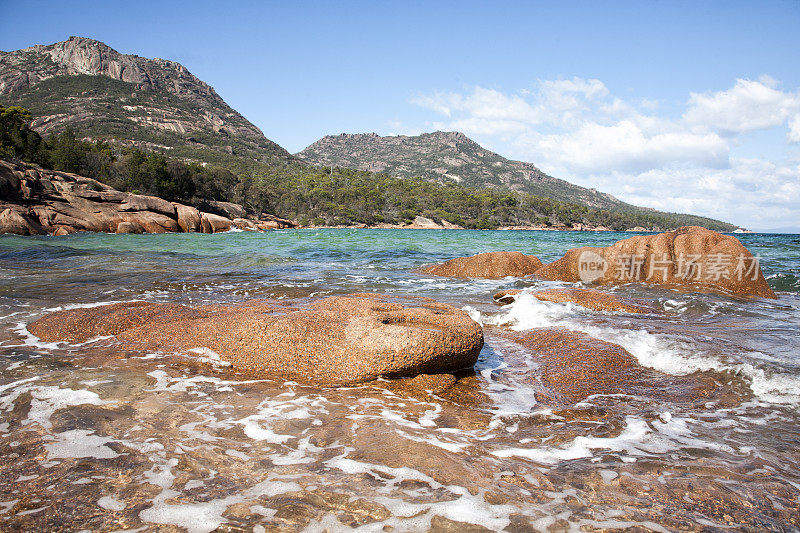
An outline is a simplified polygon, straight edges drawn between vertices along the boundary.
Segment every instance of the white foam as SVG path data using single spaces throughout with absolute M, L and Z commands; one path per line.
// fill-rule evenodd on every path
M 63 458 L 85 458 L 90 457 L 100 459 L 111 459 L 120 455 L 106 446 L 112 439 L 95 435 L 93 431 L 76 429 L 63 432 L 50 437 L 44 437 L 47 439 L 53 438 L 54 442 L 45 442 L 44 446 L 48 453 L 48 459 Z
M 252 439 L 277 444 L 281 444 L 294 437 L 290 435 L 279 434 L 271 429 L 271 423 L 277 420 L 306 419 L 312 419 L 312 408 L 315 414 L 328 414 L 323 404 L 327 401 L 321 396 L 314 397 L 310 396 L 295 396 L 293 392 L 280 394 L 273 399 L 265 399 L 258 407 L 258 412 L 235 422 L 243 426 L 244 433 Z
M 700 371 L 732 372 L 745 378 L 754 394 L 764 400 L 774 403 L 800 403 L 800 376 L 778 372 L 768 372 L 749 363 L 726 362 L 703 351 L 689 341 L 668 335 L 651 333 L 643 329 L 626 329 L 596 326 L 579 322 L 575 312 L 570 306 L 541 301 L 523 291 L 514 302 L 503 307 L 501 312 L 496 315 L 483 319 L 486 323 L 509 326 L 512 330 L 521 331 L 536 328 L 560 327 L 582 332 L 599 339 L 620 345 L 633 355 L 642 365 L 671 375 L 685 375 Z
M 36 424 L 45 429 L 51 429 L 50 416 L 57 410 L 76 405 L 102 405 L 107 404 L 96 393 L 83 389 L 71 389 L 54 386 L 41 386 L 32 384 L 38 377 L 33 377 L 7 384 L 0 387 L 0 410 L 10 410 L 15 400 L 23 393 L 29 392 L 31 396 L 30 408 L 26 420 L 23 421 L 23 425 Z
M 187 350 L 190 352 L 198 355 L 197 360 L 202 362 L 206 362 L 216 366 L 230 366 L 231 363 L 222 359 L 220 355 L 208 348 L 204 347 L 198 347 Z
M 123 511 L 126 507 L 125 503 L 117 499 L 112 496 L 104 496 L 99 499 L 97 503 L 101 508 L 113 511 Z
M 152 501 L 153 505 L 139 513 L 140 519 L 146 522 L 178 526 L 186 529 L 188 533 L 209 533 L 217 529 L 228 520 L 222 515 L 230 505 L 255 500 L 261 497 L 272 497 L 284 493 L 301 491 L 302 487 L 296 483 L 271 480 L 265 480 L 240 493 L 200 503 L 190 503 L 172 504 L 166 502 L 181 493 L 171 489 L 175 478 L 171 470 L 179 462 L 173 458 L 158 470 L 154 467 L 151 471 L 144 473 L 149 482 L 163 489 Z
M 382 481 L 383 485 L 377 491 L 388 494 L 402 482 L 410 480 L 423 482 L 436 492 L 445 491 L 455 496 L 454 500 L 438 502 L 416 503 L 388 496 L 378 496 L 371 499 L 383 506 L 392 513 L 392 517 L 383 522 L 383 526 L 389 526 L 407 531 L 426 530 L 430 528 L 432 516 L 438 515 L 456 521 L 480 525 L 492 530 L 501 530 L 509 525 L 508 515 L 516 510 L 512 505 L 492 505 L 485 501 L 482 491 L 473 496 L 466 488 L 454 485 L 445 486 L 423 473 L 408 467 L 391 467 L 362 462 L 346 457 L 353 448 L 345 448 L 344 453 L 325 462 L 328 467 L 338 469 L 349 474 L 368 474 Z

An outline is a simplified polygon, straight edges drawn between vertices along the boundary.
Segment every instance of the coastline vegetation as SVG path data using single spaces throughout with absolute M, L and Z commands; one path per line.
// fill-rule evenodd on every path
M 403 178 L 343 168 L 322 168 L 298 164 L 258 165 L 246 170 L 234 168 L 238 175 L 220 166 L 167 156 L 163 152 L 147 151 L 101 140 L 85 141 L 70 128 L 44 138 L 30 128 L 31 113 L 19 106 L 0 107 L 0 157 L 21 159 L 50 169 L 80 174 L 97 180 L 120 190 L 155 195 L 166 199 L 196 204 L 206 200 L 218 200 L 239 203 L 253 213 L 267 212 L 296 220 L 303 225 L 401 224 L 410 222 L 418 215 L 474 229 L 492 229 L 505 226 L 535 226 L 570 227 L 577 224 L 621 230 L 637 226 L 657 230 L 666 230 L 685 225 L 698 225 L 719 231 L 732 231 L 735 226 L 708 218 L 640 209 L 630 210 L 601 209 L 503 189 L 472 188 L 452 183 L 437 183 L 418 178 Z

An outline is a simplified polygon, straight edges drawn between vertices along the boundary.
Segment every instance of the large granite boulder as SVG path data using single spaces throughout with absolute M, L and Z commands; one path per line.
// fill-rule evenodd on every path
M 247 213 L 243 206 L 239 204 L 229 202 L 210 200 L 204 200 L 200 205 L 200 207 L 203 211 L 231 219 L 240 218 L 247 218 Z
M 0 234 L 4 233 L 20 235 L 33 235 L 44 234 L 45 232 L 41 226 L 35 222 L 20 209 L 4 208 L 0 213 Z
M 45 316 L 29 325 L 29 330 L 44 341 L 82 342 L 100 336 L 115 335 L 124 348 L 168 351 L 204 348 L 212 350 L 236 369 L 260 375 L 325 385 L 356 383 L 383 377 L 401 377 L 452 372 L 473 366 L 483 345 L 482 328 L 464 312 L 452 306 L 421 298 L 399 298 L 377 295 L 349 295 L 321 299 L 306 305 L 291 307 L 271 302 L 257 301 L 231 306 L 188 307 L 179 305 L 138 302 L 59 311 Z
M 177 221 L 181 229 L 185 232 L 202 232 L 201 218 L 200 213 L 196 208 L 177 203 L 173 203 L 176 209 Z
M 119 207 L 119 211 L 148 211 L 164 215 L 171 218 L 176 218 L 176 207 L 170 202 L 157 197 L 142 195 L 130 194 L 123 200 Z
M 524 277 L 534 273 L 543 265 L 537 257 L 516 252 L 493 252 L 481 253 L 473 256 L 454 258 L 443 263 L 426 266 L 419 269 L 420 272 L 434 275 L 461 278 L 471 278 L 500 279 L 508 276 L 517 277 Z
M 138 211 L 140 212 L 122 213 L 122 217 L 125 222 L 129 222 L 142 228 L 144 232 L 151 233 L 157 233 L 178 232 L 182 230 L 175 219 L 159 213 L 148 211 Z
M 215 233 L 227 231 L 231 229 L 234 226 L 233 221 L 222 216 L 211 213 L 201 212 L 200 215 L 201 226 L 204 233 Z
M 535 275 L 541 279 L 598 284 L 646 283 L 684 290 L 718 293 L 737 296 L 756 296 L 768 298 L 777 298 L 765 280 L 758 261 L 735 237 L 725 235 L 700 227 L 688 226 L 669 232 L 631 237 L 604 248 L 586 247 L 571 249 L 560 259 L 537 270 Z

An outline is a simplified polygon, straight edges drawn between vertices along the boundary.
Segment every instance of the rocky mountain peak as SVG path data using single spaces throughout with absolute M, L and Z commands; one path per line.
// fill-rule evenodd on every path
M 463 132 L 453 131 L 449 132 L 437 131 L 430 134 L 433 138 L 439 138 L 450 141 L 465 142 L 467 141 L 472 142 Z
M 3 67 L 0 71 L 0 95 L 29 88 L 49 78 L 66 75 L 100 75 L 148 88 L 163 89 L 179 96 L 201 95 L 219 98 L 212 87 L 195 77 L 182 64 L 162 59 L 147 59 L 136 55 L 122 54 L 101 41 L 85 37 L 71 36 L 67 40 L 48 45 L 37 45 L 0 56 Z
M 436 131 L 413 136 L 382 136 L 371 134 L 328 136 L 314 143 L 296 155 L 309 163 L 324 166 L 335 166 L 386 173 L 398 177 L 420 177 L 439 182 L 454 182 L 473 187 L 506 188 L 566 202 L 577 203 L 592 207 L 619 208 L 623 203 L 610 195 L 578 186 L 546 174 L 531 163 L 509 160 L 481 146 L 462 132 L 454 131 Z
M 152 149 L 170 150 L 188 159 L 216 159 L 233 155 L 290 162 L 295 161 L 286 151 L 264 137 L 260 130 L 225 103 L 212 87 L 196 77 L 184 66 L 174 61 L 121 53 L 101 41 L 81 36 L 71 36 L 67 40 L 47 45 L 36 45 L 23 49 L 0 54 L 0 95 L 3 105 L 20 105 L 29 109 L 35 117 L 32 127 L 44 136 L 70 127 L 87 138 L 102 139 Z

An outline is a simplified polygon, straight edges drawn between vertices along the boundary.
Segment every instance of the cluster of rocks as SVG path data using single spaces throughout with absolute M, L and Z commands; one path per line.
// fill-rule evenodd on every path
M 746 297 L 777 298 L 764 277 L 757 259 L 734 237 L 696 226 L 686 226 L 673 231 L 652 235 L 633 236 L 606 247 L 585 247 L 570 249 L 560 260 L 544 265 L 536 258 L 516 252 L 494 252 L 459 258 L 421 268 L 419 272 L 450 277 L 498 279 L 509 276 L 516 277 L 533 276 L 539 279 L 597 285 L 609 285 L 629 283 L 641 283 L 676 289 Z
M 493 252 L 458 258 L 421 268 L 422 273 L 451 277 L 494 279 L 529 276 L 540 279 L 601 286 L 637 282 L 679 290 L 715 293 L 731 296 L 777 298 L 766 281 L 756 259 L 736 238 L 698 227 L 691 226 L 655 235 L 631 237 L 607 247 L 586 247 L 569 250 L 560 260 L 544 265 L 535 257 L 516 252 Z M 548 387 L 550 394 L 538 397 L 545 402 L 577 403 L 595 394 L 630 394 L 644 391 L 650 397 L 677 395 L 689 401 L 703 400 L 713 387 L 705 383 L 683 377 L 667 376 L 641 366 L 633 355 L 619 345 L 591 337 L 584 333 L 556 327 L 537 328 L 520 333 L 502 332 L 497 334 L 515 344 L 528 356 L 534 356 L 540 367 L 535 377 Z M 513 303 L 524 293 L 542 301 L 576 305 L 595 311 L 635 314 L 658 314 L 659 310 L 646 303 L 588 287 L 572 287 L 523 291 L 518 289 L 503 290 L 494 295 L 494 301 L 504 305 Z M 747 266 L 745 271 L 736 272 L 737 264 Z M 615 264 L 624 266 L 622 270 L 608 267 Z
M 145 233 L 190 232 L 214 233 L 227 231 L 233 228 L 254 231 L 295 227 L 297 223 L 264 213 L 256 220 L 249 218 L 243 207 L 237 204 L 212 201 L 201 204 L 201 209 L 151 196 L 123 192 L 92 179 L 70 173 L 47 170 L 31 165 L 0 159 L 0 232 L 22 235 L 64 235 L 80 231 L 120 233 Z
M 45 341 L 80 343 L 96 337 L 115 336 L 123 349 L 185 352 L 197 348 L 211 350 L 238 371 L 320 385 L 344 385 L 384 378 L 405 378 L 411 388 L 439 394 L 462 383 L 456 375 L 473 367 L 484 344 L 484 329 L 463 310 L 425 298 L 362 294 L 352 294 L 296 303 L 256 300 L 234 305 L 196 306 L 136 302 L 58 311 L 44 316 L 28 326 L 29 331 Z M 539 328 L 517 334 L 497 327 L 498 334 L 541 363 L 531 377 L 549 388 L 539 401 L 573 404 L 595 394 L 613 394 L 647 390 L 652 397 L 677 391 L 681 397 L 702 399 L 708 392 L 696 380 L 667 376 L 645 368 L 624 347 L 564 328 Z M 453 260 L 421 269 L 428 274 L 466 278 L 536 277 L 574 282 L 578 258 L 572 249 L 561 259 L 545 266 L 535 257 L 516 252 L 491 252 Z M 698 254 L 700 263 L 711 253 L 749 254 L 737 239 L 692 227 L 658 235 L 628 239 L 605 248 L 592 248 L 596 255 L 609 258 L 621 250 Z M 660 312 L 646 303 L 591 288 L 572 287 L 527 291 L 532 297 L 549 302 L 578 305 L 593 311 L 643 314 Z M 692 283 L 682 288 L 746 296 L 775 297 L 759 270 L 750 278 L 700 286 Z M 500 304 L 512 304 L 523 291 L 507 290 L 494 295 Z M 676 277 L 664 276 L 664 285 L 675 289 Z M 600 284 L 614 280 L 597 277 Z

